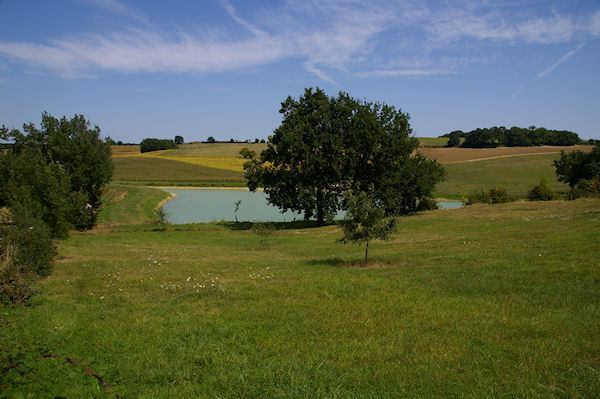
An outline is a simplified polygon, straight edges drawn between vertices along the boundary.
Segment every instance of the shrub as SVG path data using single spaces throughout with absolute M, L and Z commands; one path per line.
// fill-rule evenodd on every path
M 507 190 L 501 187 L 496 187 L 494 188 L 490 188 L 486 191 L 486 195 L 490 204 L 497 203 L 504 203 L 511 202 L 516 199 L 510 195 Z
M 57 252 L 52 240 L 50 228 L 43 221 L 25 214 L 12 215 L 11 223 L 5 223 L 0 232 L 0 303 L 23 303 L 35 293 L 30 284 L 38 276 L 45 276 L 49 274 L 53 265 L 53 258 Z
M 159 225 L 159 231 L 165 231 L 167 230 L 170 223 L 168 220 L 168 216 L 169 216 L 168 212 L 166 212 L 162 206 L 161 207 L 157 209 L 156 213 L 157 219 L 157 221 Z
M 470 205 L 477 203 L 489 203 L 489 199 L 485 193 L 484 194 L 483 190 L 479 189 L 468 193 L 467 195 L 462 201 L 465 206 Z
M 431 210 L 435 210 L 439 208 L 438 207 L 437 203 L 434 199 L 427 197 L 426 197 L 418 201 L 417 211 Z
M 571 189 L 570 194 L 571 199 L 574 199 L 584 197 L 591 197 L 600 195 L 600 178 L 595 178 L 591 179 L 583 179 L 579 180 L 577 184 Z
M 508 193 L 507 190 L 501 187 L 493 187 L 495 188 L 490 188 L 485 191 L 480 189 L 469 193 L 463 200 L 464 205 L 471 205 L 475 203 L 485 203 L 489 204 L 500 203 L 504 203 L 511 202 L 516 199 Z
M 51 271 L 56 250 L 49 227 L 41 220 L 24 213 L 12 214 L 13 221 L 11 225 L 0 230 L 0 253 L 4 256 L 10 255 L 10 257 L 21 271 L 41 276 L 47 276 Z
M 242 147 L 244 148 L 240 149 L 239 154 L 245 159 L 253 159 L 257 155 L 255 151 L 253 150 L 251 150 L 247 147 Z
M 558 195 L 551 189 L 546 178 L 542 178 L 539 184 L 534 187 L 528 192 L 527 197 L 529 201 L 547 201 L 557 199 Z

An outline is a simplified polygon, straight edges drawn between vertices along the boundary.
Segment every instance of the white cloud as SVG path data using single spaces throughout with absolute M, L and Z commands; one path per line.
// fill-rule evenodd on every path
M 254 10 L 243 18 L 229 0 L 218 0 L 229 17 L 249 32 L 245 37 L 228 30 L 225 25 L 218 30 L 203 29 L 201 34 L 183 30 L 172 32 L 159 31 L 151 27 L 146 16 L 118 0 L 89 0 L 94 4 L 145 23 L 144 29 L 126 28 L 115 33 L 104 33 L 50 40 L 44 43 L 0 41 L 0 57 L 43 70 L 52 70 L 64 76 L 77 77 L 103 70 L 127 73 L 142 72 L 168 72 L 217 73 L 258 67 L 285 59 L 298 59 L 301 66 L 323 80 L 336 84 L 335 76 L 338 71 L 348 71 L 363 77 L 401 76 L 412 77 L 458 73 L 477 60 L 463 57 L 465 61 L 448 63 L 446 59 L 452 50 L 456 59 L 467 53 L 466 47 L 484 46 L 488 43 L 561 43 L 571 41 L 576 35 L 600 35 L 600 12 L 586 18 L 559 14 L 548 16 L 517 15 L 508 8 L 467 0 L 461 3 L 429 4 L 414 0 L 365 2 L 356 0 L 289 0 L 278 8 Z M 561 60 L 547 72 L 541 72 L 544 76 L 565 60 Z
M 543 78 L 546 76 L 558 67 L 558 66 L 566 61 L 579 51 L 585 46 L 582 42 L 577 48 L 568 52 L 564 55 L 557 61 L 553 64 L 541 72 L 536 76 L 539 78 Z

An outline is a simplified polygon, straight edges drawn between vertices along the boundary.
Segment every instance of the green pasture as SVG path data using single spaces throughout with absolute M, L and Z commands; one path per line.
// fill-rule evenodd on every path
M 532 155 L 522 155 L 477 161 L 452 163 L 443 165 L 447 172 L 447 180 L 436 186 L 436 197 L 459 199 L 471 191 L 493 187 L 505 187 L 511 194 L 521 198 L 526 198 L 528 191 L 540 182 L 541 178 L 546 178 L 553 189 L 564 194 L 568 191 L 568 185 L 558 182 L 552 161 L 559 158 L 560 154 L 536 154 Z
M 420 137 L 416 139 L 418 139 L 421 147 L 443 147 L 447 144 L 448 140 L 448 138 L 442 137 L 435 138 L 427 137 Z
M 136 232 L 101 229 L 86 233 L 73 233 L 68 240 L 60 242 L 58 261 L 52 275 L 37 284 L 40 292 L 29 306 L 0 307 L 0 398 L 30 397 L 161 398 L 322 398 L 555 397 L 594 398 L 600 396 L 600 211 L 600 199 L 585 199 L 567 202 L 532 203 L 524 202 L 428 212 L 401 219 L 392 241 L 371 244 L 372 266 L 362 269 L 363 248 L 338 244 L 341 233 L 336 227 L 277 229 L 267 248 L 246 224 L 207 224 L 174 226 L 167 232 L 152 231 L 152 224 Z M 65 360 L 66 356 L 81 363 L 111 386 L 110 391 L 81 367 Z M 108 224 L 115 215 L 101 216 Z

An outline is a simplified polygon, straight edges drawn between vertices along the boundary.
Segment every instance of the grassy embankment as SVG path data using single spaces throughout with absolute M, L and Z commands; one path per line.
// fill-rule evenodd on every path
M 115 397 L 216 397 L 227 398 L 292 397 L 364 398 L 385 397 L 600 397 L 600 243 L 600 200 L 580 200 L 571 202 L 519 203 L 430 212 L 402 219 L 393 241 L 371 245 L 373 268 L 358 268 L 364 249 L 335 243 L 342 234 L 334 227 L 279 230 L 265 249 L 253 232 L 219 224 L 180 226 L 166 232 L 76 233 L 60 244 L 58 264 L 50 277 L 41 282 L 32 306 L 3 308 L 0 317 L 0 351 L 4 368 L 11 353 L 10 361 L 24 363 L 0 375 L 1 397 L 55 397 Z M 100 217 L 108 223 L 137 207 L 125 197 L 113 201 L 113 214 Z M 65 355 L 83 363 L 114 388 L 110 394 L 80 367 L 66 362 Z M 62 354 L 61 358 L 39 358 L 45 354 Z

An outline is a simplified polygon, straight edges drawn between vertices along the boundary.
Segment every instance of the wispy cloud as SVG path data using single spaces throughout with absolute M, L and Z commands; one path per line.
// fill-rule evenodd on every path
M 144 72 L 169 72 L 216 73 L 247 70 L 287 59 L 297 59 L 304 69 L 325 81 L 335 84 L 338 72 L 351 72 L 354 76 L 371 77 L 417 77 L 459 73 L 477 60 L 460 56 L 470 48 L 492 44 L 534 43 L 539 44 L 568 42 L 579 36 L 600 35 L 600 12 L 590 16 L 561 15 L 555 12 L 548 16 L 518 15 L 508 8 L 467 0 L 457 3 L 436 3 L 413 0 L 364 2 L 357 0 L 288 0 L 278 7 L 254 11 L 242 17 L 230 0 L 218 0 L 220 5 L 233 21 L 247 29 L 248 35 L 241 35 L 224 27 L 203 30 L 201 34 L 180 28 L 174 32 L 160 31 L 151 27 L 146 16 L 119 0 L 89 0 L 95 5 L 144 23 L 144 29 L 127 28 L 111 33 L 93 33 L 39 42 L 0 41 L 0 55 L 8 60 L 43 70 L 52 70 L 64 76 L 75 77 L 105 70 L 127 73 Z M 545 76 L 580 49 L 579 47 L 539 75 Z M 449 54 L 465 62 L 446 63 Z
M 150 25 L 148 20 L 146 16 L 138 10 L 118 0 L 88 0 L 93 4 L 100 7 L 105 9 L 113 13 L 131 18 L 143 23 L 146 25 Z
M 510 101 L 514 101 L 519 97 L 522 92 L 523 94 L 524 89 L 522 87 L 518 89 L 512 94 L 512 95 L 509 99 Z
M 566 61 L 582 49 L 585 45 L 584 43 L 580 43 L 577 48 L 568 52 L 552 65 L 545 69 L 536 76 L 539 78 L 543 78 L 553 71 L 560 65 Z

